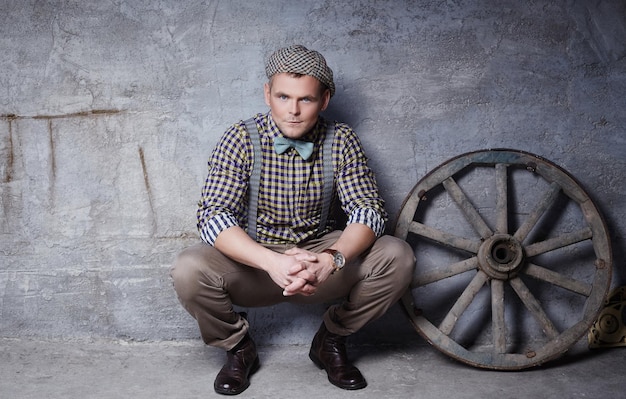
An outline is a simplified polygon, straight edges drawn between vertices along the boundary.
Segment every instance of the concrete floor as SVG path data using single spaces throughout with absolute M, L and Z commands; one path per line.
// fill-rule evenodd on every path
M 477 369 L 455 361 L 441 354 L 434 348 L 422 343 L 409 346 L 362 346 L 350 347 L 349 353 L 368 380 L 369 387 L 358 391 L 343 391 L 329 384 L 323 371 L 318 370 L 307 358 L 308 346 L 273 346 L 259 347 L 262 367 L 253 377 L 251 387 L 238 397 L 243 398 L 456 398 L 626 398 L 626 347 L 589 351 L 581 341 L 564 356 L 543 367 L 517 372 L 500 372 Z M 9 399 L 48 398 L 181 398 L 185 399 L 219 397 L 212 388 L 214 378 L 225 358 L 221 351 L 203 346 L 200 341 L 131 343 L 122 341 L 45 341 L 22 339 L 0 339 L 0 397 Z

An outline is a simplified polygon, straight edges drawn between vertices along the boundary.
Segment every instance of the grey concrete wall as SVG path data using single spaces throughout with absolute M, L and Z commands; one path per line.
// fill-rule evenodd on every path
M 266 109 L 262 98 L 263 60 L 274 48 L 298 42 L 324 53 L 336 74 L 337 90 L 328 115 L 350 123 L 358 131 L 377 174 L 393 220 L 405 196 L 419 179 L 445 160 L 470 150 L 503 147 L 529 151 L 553 161 L 577 177 L 593 196 L 606 218 L 615 250 L 615 282 L 624 284 L 626 209 L 626 7 L 623 1 L 520 0 L 490 1 L 269 1 L 66 1 L 4 0 L 0 17 L 0 283 L 0 335 L 73 338 L 116 337 L 135 339 L 179 339 L 199 336 L 194 322 L 180 307 L 169 284 L 168 269 L 176 252 L 196 240 L 195 210 L 210 150 L 229 123 Z M 309 340 L 324 307 L 279 307 L 250 311 L 257 338 L 265 343 L 303 343 Z M 385 340 L 413 333 L 398 308 L 366 331 Z

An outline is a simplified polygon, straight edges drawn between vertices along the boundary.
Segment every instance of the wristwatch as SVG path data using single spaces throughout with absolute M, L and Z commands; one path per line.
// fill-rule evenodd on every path
M 321 252 L 330 254 L 333 258 L 333 265 L 335 269 L 333 273 L 342 269 L 345 265 L 345 259 L 344 255 L 340 252 L 336 250 L 332 249 L 326 249 Z

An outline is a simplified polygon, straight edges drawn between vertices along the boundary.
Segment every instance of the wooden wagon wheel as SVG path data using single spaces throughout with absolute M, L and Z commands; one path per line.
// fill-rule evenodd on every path
M 561 168 L 538 156 L 515 150 L 484 150 L 461 155 L 444 163 L 420 180 L 407 197 L 398 218 L 394 234 L 413 245 L 417 260 L 414 280 L 402 301 L 416 330 L 430 343 L 449 356 L 476 367 L 499 370 L 517 370 L 541 364 L 562 355 L 585 334 L 597 317 L 610 286 L 612 258 L 609 239 L 604 221 L 590 198 L 573 178 Z

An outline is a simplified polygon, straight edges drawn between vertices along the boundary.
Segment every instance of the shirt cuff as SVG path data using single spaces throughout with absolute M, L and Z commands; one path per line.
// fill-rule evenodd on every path
M 351 213 L 348 219 L 347 224 L 358 223 L 364 224 L 374 231 L 374 232 L 378 238 L 383 235 L 385 228 L 385 221 L 383 217 L 378 212 L 373 209 L 369 208 L 355 208 Z
M 228 213 L 220 213 L 208 219 L 204 225 L 200 226 L 199 230 L 201 238 L 203 241 L 212 246 L 214 245 L 218 235 L 223 231 L 229 228 L 234 226 L 238 226 L 239 224 L 234 216 Z

